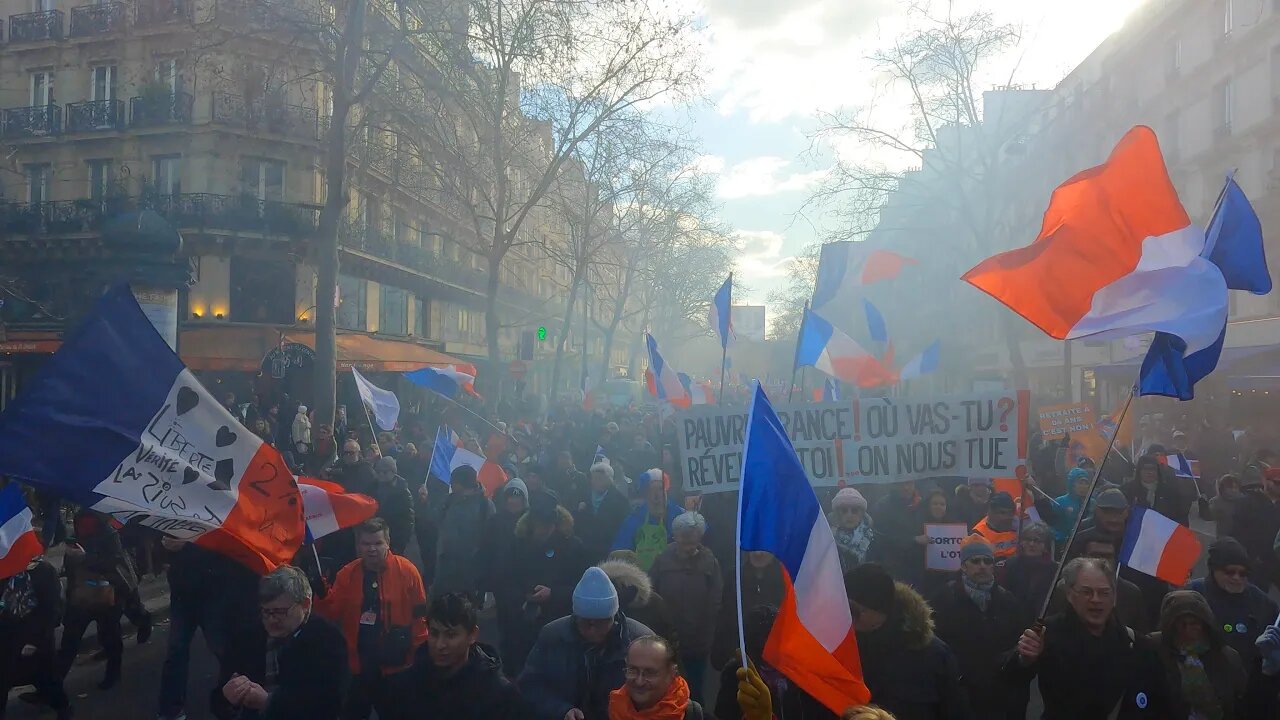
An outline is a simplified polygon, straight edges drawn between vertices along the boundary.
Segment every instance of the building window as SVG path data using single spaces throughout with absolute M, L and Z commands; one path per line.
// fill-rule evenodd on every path
M 178 60 L 174 58 L 168 58 L 160 61 L 155 65 L 154 78 L 157 83 L 167 88 L 170 93 L 175 93 L 182 91 L 183 83 Z
M 27 201 L 31 203 L 41 203 L 49 200 L 49 187 L 51 172 L 51 165 L 42 163 L 27 165 L 25 171 L 28 186 Z
M 1231 132 L 1233 117 L 1233 93 L 1231 80 L 1228 78 L 1219 83 L 1214 87 L 1215 109 L 1215 122 L 1214 129 L 1215 135 L 1225 135 Z
M 420 338 L 426 337 L 425 329 L 427 324 L 425 315 L 426 311 L 426 306 L 423 298 L 414 296 L 413 300 L 414 312 L 414 321 L 413 334 Z
M 230 320 L 237 322 L 262 323 L 286 325 L 294 325 L 296 304 L 295 266 L 287 262 L 232 256 L 230 264 Z
M 117 69 L 115 65 L 102 65 L 91 68 L 90 86 L 90 101 L 107 101 L 115 99 L 117 95 Z
M 100 203 L 109 195 L 113 172 L 113 161 L 108 159 L 88 160 L 89 180 L 88 197 L 96 203 Z
M 153 188 L 156 193 L 163 195 L 176 195 L 181 194 L 181 156 L 175 155 L 166 155 L 153 157 L 152 168 Z
M 469 335 L 472 329 L 471 324 L 471 316 L 468 310 L 462 307 L 458 308 L 457 321 L 457 328 L 460 334 L 465 335 Z
M 367 280 L 339 275 L 339 302 L 336 321 L 338 327 L 343 329 L 363 331 L 367 329 Z
M 385 284 L 381 286 L 379 332 L 396 335 L 406 335 L 408 330 L 407 325 L 407 309 L 408 295 L 405 290 Z
M 32 12 L 47 12 L 54 9 L 54 0 L 31 0 L 30 6 Z
M 30 73 L 30 86 L 29 100 L 30 106 L 46 106 L 55 103 L 54 82 L 54 74 L 50 71 L 37 71 Z
M 242 193 L 253 196 L 260 200 L 273 201 L 284 201 L 284 181 L 285 165 L 282 161 L 260 158 L 246 157 L 241 159 L 241 172 L 240 177 Z

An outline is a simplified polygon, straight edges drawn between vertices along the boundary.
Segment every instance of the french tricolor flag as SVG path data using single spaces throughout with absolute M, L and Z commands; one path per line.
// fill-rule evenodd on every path
M 460 391 L 476 397 L 480 397 L 473 388 L 477 372 L 473 365 L 462 364 L 437 367 L 427 367 L 404 373 L 404 377 L 414 384 L 432 391 L 450 399 L 456 399 Z
M 916 260 L 888 250 L 871 248 L 868 243 L 851 241 L 838 241 L 825 244 L 821 247 L 819 266 L 812 303 L 813 308 L 819 310 L 842 308 L 846 311 L 856 303 L 857 288 L 879 282 L 896 278 L 907 265 L 916 264 Z
M 1201 544 L 1190 529 L 1148 508 L 1137 506 L 1132 508 L 1119 557 L 1119 562 L 1143 573 L 1178 586 L 1186 583 L 1201 553 Z
M 52 490 L 81 505 L 113 515 L 121 523 L 133 519 L 146 526 L 227 555 L 263 574 L 291 560 L 305 538 L 302 503 L 294 477 L 277 451 L 242 426 L 185 367 L 144 314 L 128 287 L 122 285 L 108 291 L 0 418 L 0 472 Z
M 342 529 L 355 526 L 374 516 L 378 507 L 376 500 L 360 493 L 347 493 L 340 484 L 309 478 L 299 478 L 298 485 L 303 503 L 305 521 L 309 540 L 318 539 Z
M 922 352 L 922 353 L 906 363 L 899 372 L 899 380 L 909 380 L 936 372 L 939 366 L 940 354 L 940 341 L 936 340 Z
M 813 366 L 826 374 L 862 388 L 894 384 L 897 376 L 877 358 L 816 312 L 806 309 L 796 349 L 795 363 L 797 367 Z
M 645 336 L 649 360 L 649 370 L 651 374 L 649 378 L 650 392 L 658 399 L 687 407 L 691 400 L 684 384 L 681 380 L 678 371 L 667 363 L 659 352 L 656 340 L 647 332 Z
M 43 554 L 44 550 L 35 532 L 32 522 L 33 516 L 21 492 L 21 487 L 16 483 L 11 483 L 0 491 L 0 580 L 14 576 L 24 571 L 33 559 Z
M 766 551 L 777 557 L 783 568 L 785 595 L 764 649 L 764 659 L 812 697 L 839 715 L 850 706 L 867 704 L 871 695 L 864 682 L 853 624 L 833 533 L 785 430 L 762 389 L 757 382 L 746 428 L 738 508 L 738 558 L 742 551 Z

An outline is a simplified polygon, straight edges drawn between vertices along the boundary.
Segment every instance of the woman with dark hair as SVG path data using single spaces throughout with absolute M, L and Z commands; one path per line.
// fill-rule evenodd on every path
M 807 720 L 833 720 L 838 717 L 823 705 L 796 686 L 763 659 L 764 648 L 778 612 L 776 607 L 768 605 L 758 605 L 748 610 L 744 623 L 744 638 L 748 657 L 768 689 L 773 705 L 773 716 L 779 718 Z M 714 708 L 714 716 L 719 720 L 743 720 L 744 716 L 737 699 L 738 685 L 737 671 L 742 665 L 740 653 L 735 651 L 733 658 L 722 669 L 719 689 Z
M 1156 454 L 1147 454 L 1137 460 L 1133 478 L 1122 487 L 1122 491 L 1128 499 L 1131 507 L 1144 507 L 1149 508 L 1185 526 L 1189 526 L 1189 510 L 1192 498 L 1185 496 L 1178 486 L 1172 469 L 1161 463 Z M 1156 445 L 1156 453 L 1162 452 Z
M 915 539 L 916 545 L 914 567 L 918 569 L 918 580 L 908 583 L 916 586 L 923 596 L 928 597 L 939 591 L 948 582 L 953 579 L 955 574 L 951 572 L 931 570 L 926 569 L 927 536 L 925 525 L 958 522 L 951 511 L 948 492 L 935 488 L 927 492 L 918 509 L 918 533 Z

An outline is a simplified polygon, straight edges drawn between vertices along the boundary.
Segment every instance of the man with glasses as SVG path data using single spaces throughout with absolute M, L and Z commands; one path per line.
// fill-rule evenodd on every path
M 1251 581 L 1252 560 L 1242 545 L 1233 538 L 1227 537 L 1214 542 L 1208 550 L 1208 576 L 1191 581 L 1187 588 L 1204 596 L 1223 635 L 1224 642 L 1239 654 L 1249 674 L 1246 708 L 1250 709 L 1249 717 L 1275 717 L 1278 709 L 1275 705 L 1275 680 L 1263 678 L 1261 672 L 1261 654 L 1255 642 L 1280 613 L 1277 603 Z M 1270 684 L 1270 693 L 1265 689 Z
M 1135 584 L 1117 574 L 1115 612 L 1118 621 L 1140 634 L 1147 634 L 1154 629 L 1148 621 L 1142 590 Z M 1118 543 L 1101 537 L 1094 537 L 1086 542 L 1083 547 L 1085 557 L 1106 561 L 1110 567 L 1117 570 Z M 1054 592 L 1049 608 L 1050 615 L 1063 612 L 1069 602 L 1065 582 L 1060 580 Z
M 1025 629 L 1004 667 L 1004 676 L 1021 690 L 1037 677 L 1044 704 L 1043 720 L 1119 717 L 1166 718 L 1170 716 L 1168 684 L 1154 643 L 1116 620 L 1114 611 L 1116 594 L 1115 572 L 1108 561 L 1083 557 L 1071 560 L 1063 570 L 1069 606 L 1064 613 L 1049 617 L 1044 626 Z
M 312 613 L 312 592 L 308 579 L 302 571 L 292 566 L 282 566 L 261 579 L 258 592 L 262 623 L 268 635 L 264 675 L 258 683 L 243 675 L 235 674 L 222 688 L 223 695 L 231 705 L 239 709 L 237 717 L 243 720 L 334 720 L 338 718 L 347 677 L 347 651 L 342 635 L 334 625 Z
M 623 685 L 626 654 L 633 639 L 654 633 L 648 627 L 626 617 L 620 610 L 616 589 L 606 573 L 597 566 L 586 570 L 572 593 L 572 615 L 555 620 L 543 627 L 523 669 L 518 684 L 535 717 L 541 720 L 604 720 L 609 717 L 609 694 Z
M 960 576 L 945 587 L 930 603 L 934 610 L 935 632 L 954 652 L 963 670 L 974 720 L 1002 720 L 1025 717 L 1028 698 L 1026 692 L 1012 692 L 1001 678 L 1002 654 L 1014 645 L 1032 618 L 1030 610 L 1022 606 L 1010 592 L 995 583 L 995 552 L 991 545 L 979 536 L 972 536 L 960 547 L 961 565 Z
M 705 716 L 701 705 L 690 697 L 690 689 L 684 678 L 680 676 L 675 653 L 670 642 L 656 635 L 650 635 L 633 640 L 627 652 L 623 686 L 610 692 L 608 720 L 634 720 L 639 718 L 660 717 L 666 720 L 702 720 Z

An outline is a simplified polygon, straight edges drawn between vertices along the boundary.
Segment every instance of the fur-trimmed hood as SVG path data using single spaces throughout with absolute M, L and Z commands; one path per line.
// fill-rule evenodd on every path
M 934 634 L 933 610 L 922 596 L 909 586 L 901 582 L 895 582 L 895 604 L 894 617 L 890 622 L 899 622 L 902 640 L 911 649 L 923 648 L 933 640 Z
M 574 520 L 571 513 L 562 506 L 556 506 L 557 518 L 557 532 L 564 537 L 568 538 L 574 536 Z M 529 512 L 525 512 L 516 523 L 514 535 L 518 538 L 527 539 L 531 536 L 531 522 L 529 518 Z
M 639 606 L 647 605 L 652 595 L 652 584 L 649 575 L 635 564 L 622 560 L 608 560 L 599 565 L 616 587 L 623 588 L 635 588 L 634 603 Z

